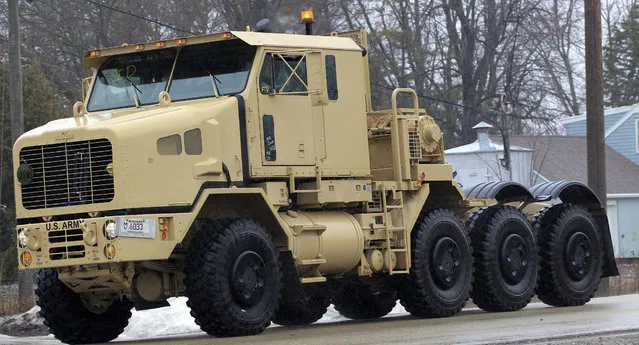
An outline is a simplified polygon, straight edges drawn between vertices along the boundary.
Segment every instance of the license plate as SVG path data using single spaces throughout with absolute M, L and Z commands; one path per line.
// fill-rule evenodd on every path
M 117 236 L 122 237 L 149 238 L 154 239 L 156 234 L 156 219 L 147 219 L 125 218 L 116 218 L 116 226 Z

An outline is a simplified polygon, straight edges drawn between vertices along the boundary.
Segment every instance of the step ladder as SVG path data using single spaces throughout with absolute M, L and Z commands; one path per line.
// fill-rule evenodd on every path
M 382 192 L 382 206 L 386 228 L 386 246 L 387 252 L 396 254 L 397 260 L 396 267 L 403 267 L 398 269 L 389 268 L 389 275 L 409 273 L 410 261 L 410 253 L 408 249 L 409 237 L 404 225 L 403 210 L 403 191 L 389 190 L 384 189 Z

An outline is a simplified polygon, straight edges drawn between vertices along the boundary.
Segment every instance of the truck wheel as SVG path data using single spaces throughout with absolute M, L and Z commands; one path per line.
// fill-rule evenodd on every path
M 294 300 L 288 299 L 284 296 L 280 305 L 273 317 L 273 322 L 277 324 L 286 326 L 297 325 L 305 325 L 313 323 L 321 318 L 325 314 L 330 303 L 330 296 L 326 291 L 327 288 L 324 284 L 320 286 L 309 286 L 304 289 L 305 295 L 302 300 Z
M 84 304 L 79 294 L 75 293 L 60 280 L 55 269 L 40 269 L 37 275 L 37 288 L 35 292 L 37 299 L 37 304 L 40 308 L 40 316 L 44 318 L 44 323 L 55 337 L 62 342 L 72 344 L 87 344 L 108 342 L 118 337 L 128 324 L 133 304 L 125 298 L 114 300 L 110 305 L 99 311 L 91 311 Z
M 352 319 L 366 319 L 379 318 L 388 314 L 396 306 L 397 294 L 395 291 L 376 288 L 371 285 L 356 278 L 353 278 L 339 284 L 335 289 L 332 300 L 336 310 L 343 316 Z
M 185 260 L 185 294 L 188 298 L 187 304 L 191 310 L 191 314 L 204 332 L 218 337 L 253 335 L 261 332 L 268 326 L 280 300 L 281 281 L 277 250 L 266 230 L 256 221 L 248 219 L 224 219 L 210 222 L 196 234 Z
M 558 204 L 540 211 L 535 217 L 533 224 L 538 235 L 539 257 L 540 262 L 539 283 L 537 289 L 537 293 L 540 300 L 547 304 L 555 306 L 574 306 L 586 304 L 595 294 L 602 275 L 603 253 L 596 224 L 590 213 L 582 205 L 564 204 Z
M 524 214 L 516 208 L 509 206 L 497 205 L 479 210 L 469 219 L 468 228 L 470 234 L 474 260 L 474 279 L 471 296 L 475 304 L 481 309 L 492 312 L 501 311 L 513 311 L 522 309 L 528 304 L 534 294 L 537 280 L 538 260 L 538 255 L 536 243 L 530 223 Z
M 410 272 L 400 290 L 400 300 L 402 304 L 413 316 L 422 317 L 446 317 L 459 313 L 468 300 L 472 277 L 472 259 L 469 241 L 453 211 L 442 209 L 435 209 L 421 214 L 412 232 L 412 263 Z

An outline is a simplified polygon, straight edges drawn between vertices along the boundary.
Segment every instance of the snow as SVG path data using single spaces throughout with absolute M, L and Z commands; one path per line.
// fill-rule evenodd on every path
M 169 298 L 170 307 L 140 311 L 133 310 L 129 324 L 124 331 L 115 341 L 128 341 L 142 339 L 150 339 L 169 336 L 182 335 L 204 334 L 196 324 L 190 313 L 185 297 Z M 0 344 L 14 344 L 18 343 L 23 344 L 33 343 L 60 344 L 50 335 L 42 337 L 13 337 L 0 334 Z M 336 311 L 331 304 L 326 313 L 317 323 L 330 323 L 343 321 L 347 320 Z M 24 327 L 33 322 L 39 307 L 35 307 L 20 316 L 30 315 L 27 317 L 22 317 L 16 318 L 17 322 L 22 322 Z M 408 314 L 399 301 L 394 308 L 387 316 L 395 316 Z M 277 324 L 270 327 L 279 327 Z

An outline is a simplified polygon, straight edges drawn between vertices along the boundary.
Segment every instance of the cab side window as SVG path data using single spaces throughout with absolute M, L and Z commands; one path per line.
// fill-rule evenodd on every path
M 306 63 L 305 55 L 283 54 L 272 53 L 265 56 L 259 78 L 260 90 L 263 94 L 280 94 L 307 95 L 308 89 Z
M 326 55 L 325 58 L 326 74 L 327 84 L 327 88 L 328 96 L 329 100 L 337 100 L 338 98 L 337 72 L 336 67 L 336 60 L 334 55 Z

